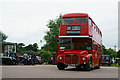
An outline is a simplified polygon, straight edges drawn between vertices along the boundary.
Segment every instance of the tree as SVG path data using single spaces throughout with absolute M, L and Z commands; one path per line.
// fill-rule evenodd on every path
M 106 50 L 106 54 L 111 56 L 113 58 L 114 57 L 115 58 L 116 57 L 116 53 L 115 50 L 114 50 L 110 48 Z
M 102 45 L 101 50 L 101 55 L 105 55 L 106 53 L 106 49 L 104 45 Z
M 58 52 L 58 42 L 57 44 L 58 38 L 55 36 L 58 36 L 60 27 L 61 19 L 61 15 L 59 15 L 59 17 L 54 20 L 50 20 L 48 24 L 47 25 L 48 29 L 49 27 L 49 31 L 47 31 L 45 36 L 44 37 L 45 42 L 46 40 L 46 43 L 41 49 L 52 52 L 54 51 Z
M 16 49 L 17 53 L 22 54 L 24 52 L 24 48 L 25 44 L 23 43 L 19 43 L 18 42 L 17 47 Z
M 21 48 L 26 45 L 23 43 L 19 43 L 18 42 L 17 47 Z
M 34 45 L 30 44 L 29 45 L 25 47 L 25 50 L 29 51 L 30 50 L 37 52 L 38 50 L 38 44 L 36 43 L 32 44 Z
M 33 49 L 32 50 L 36 52 L 38 51 L 38 44 L 36 43 L 33 44 Z
M 24 50 L 27 51 L 34 49 L 33 48 L 32 44 L 28 44 L 30 45 L 24 47 Z
M 8 36 L 2 32 L 0 30 L 0 42 L 2 42 L 8 38 Z
M 106 49 L 104 45 L 102 45 L 101 50 L 101 55 L 109 55 L 113 58 L 114 57 L 115 58 L 116 57 L 116 53 L 115 50 L 111 49 L 112 48 Z
M 17 48 L 17 53 L 20 53 L 22 55 L 26 53 L 30 54 L 35 53 L 38 51 L 38 44 L 37 43 L 31 44 L 30 44 L 26 46 L 25 45 L 24 43 L 18 43 Z
M 52 53 L 50 51 L 40 50 L 38 53 L 37 51 L 37 55 L 41 57 L 44 61 L 45 62 L 46 62 L 50 61 Z

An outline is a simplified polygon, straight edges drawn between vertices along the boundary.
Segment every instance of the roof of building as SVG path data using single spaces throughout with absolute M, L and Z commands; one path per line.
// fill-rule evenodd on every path
M 18 43 L 8 42 L 0 42 L 0 44 L 5 45 L 13 45 Z

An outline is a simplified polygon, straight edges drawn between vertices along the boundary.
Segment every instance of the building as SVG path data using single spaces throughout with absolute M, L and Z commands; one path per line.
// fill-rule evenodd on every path
M 16 53 L 16 49 L 17 43 L 7 42 L 1 42 L 0 45 L 0 53 L 2 53 L 2 55 L 7 56 L 11 53 Z

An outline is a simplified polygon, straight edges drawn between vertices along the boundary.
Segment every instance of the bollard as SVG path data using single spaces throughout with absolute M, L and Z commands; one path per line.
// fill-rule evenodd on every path
M 118 68 L 118 63 L 116 65 Z

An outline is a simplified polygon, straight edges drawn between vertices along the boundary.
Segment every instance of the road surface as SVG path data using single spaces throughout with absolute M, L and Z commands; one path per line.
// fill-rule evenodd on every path
M 91 71 L 78 71 L 74 68 L 70 67 L 65 69 L 66 70 L 58 70 L 56 66 L 57 65 L 41 65 L 29 66 L 31 65 L 27 66 L 23 66 L 25 65 L 19 66 L 14 65 L 12 66 L 2 66 L 2 78 L 118 78 L 118 68 L 116 67 L 103 67 L 102 65 L 101 69 L 95 69 Z

